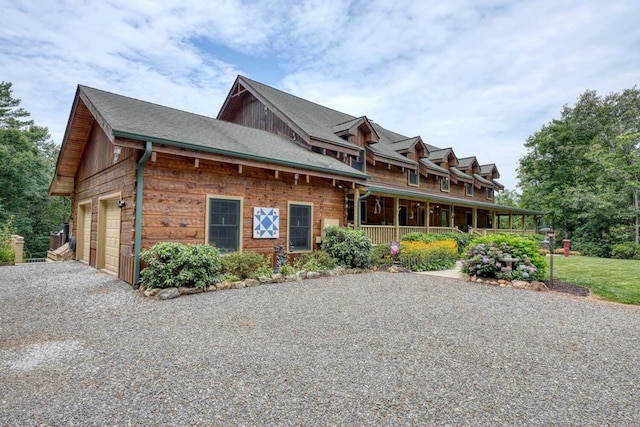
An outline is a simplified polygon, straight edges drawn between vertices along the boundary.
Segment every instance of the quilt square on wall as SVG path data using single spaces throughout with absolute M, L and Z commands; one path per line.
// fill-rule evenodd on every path
M 272 208 L 254 207 L 253 232 L 253 238 L 279 238 L 279 208 Z

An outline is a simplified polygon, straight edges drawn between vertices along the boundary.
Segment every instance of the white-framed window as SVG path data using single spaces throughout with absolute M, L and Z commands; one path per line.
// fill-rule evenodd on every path
M 474 191 L 473 184 L 471 183 L 465 183 L 465 192 L 467 196 L 472 196 L 474 195 Z
M 206 242 L 218 248 L 221 253 L 229 253 L 241 251 L 242 245 L 242 198 L 210 196 L 207 196 L 207 209 Z
M 494 198 L 494 190 L 490 188 L 487 188 L 486 191 L 486 198 L 490 200 L 493 200 Z
M 419 186 L 419 174 L 417 169 L 413 170 L 409 169 L 408 172 L 408 184 L 412 186 Z
M 288 251 L 293 252 L 312 251 L 312 227 L 313 209 L 312 204 L 295 202 L 289 202 L 288 207 L 288 215 L 287 219 L 288 225 L 288 240 L 289 244 Z
M 448 192 L 450 191 L 450 187 L 449 178 L 445 177 L 441 179 L 441 191 L 444 192 Z

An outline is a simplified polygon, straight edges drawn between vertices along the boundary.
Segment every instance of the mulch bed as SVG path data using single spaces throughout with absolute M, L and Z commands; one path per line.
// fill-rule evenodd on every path
M 554 279 L 553 286 L 549 286 L 549 290 L 579 296 L 585 297 L 590 295 L 590 291 L 588 288 L 581 286 L 572 284 L 562 281 L 558 279 Z

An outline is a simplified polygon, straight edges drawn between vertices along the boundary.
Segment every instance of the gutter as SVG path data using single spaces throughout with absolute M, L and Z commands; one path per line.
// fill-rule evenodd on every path
M 360 207 L 360 202 L 365 199 L 371 195 L 371 190 L 368 188 L 366 192 L 361 196 L 358 199 L 357 211 L 358 211 L 357 225 L 357 229 L 361 231 L 361 215 L 362 213 Z
M 134 255 L 134 288 L 138 288 L 140 279 L 140 264 L 141 242 L 142 222 L 143 188 L 143 178 L 144 166 L 151 155 L 152 151 L 152 141 L 146 141 L 146 147 L 144 152 L 138 163 L 136 185 L 136 203 L 135 220 Z

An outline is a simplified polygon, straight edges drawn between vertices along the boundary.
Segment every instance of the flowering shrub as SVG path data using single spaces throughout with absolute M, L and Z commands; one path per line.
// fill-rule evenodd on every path
M 362 231 L 355 230 L 342 227 L 329 227 L 325 229 L 325 239 L 322 243 L 322 250 L 327 252 L 340 265 L 346 268 L 368 268 L 371 264 L 371 255 L 372 243 L 370 238 Z
M 466 259 L 462 261 L 462 271 L 467 274 L 482 277 L 491 277 L 508 280 L 536 280 L 544 277 L 544 269 L 540 270 L 526 254 L 518 255 L 515 247 L 504 242 L 500 243 L 481 243 L 470 246 L 466 253 Z M 518 259 L 509 263 L 509 259 Z
M 457 259 L 458 252 L 456 242 L 452 240 L 443 240 L 430 243 L 418 241 L 404 241 L 400 242 L 400 251 L 398 258 L 401 265 L 414 271 L 423 271 L 442 270 L 450 268 L 454 266 Z

